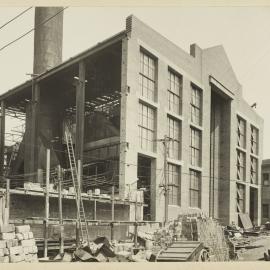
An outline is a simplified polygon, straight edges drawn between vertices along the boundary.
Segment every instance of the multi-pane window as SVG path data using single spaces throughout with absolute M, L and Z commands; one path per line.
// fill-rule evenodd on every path
M 245 186 L 240 184 L 237 184 L 237 212 L 244 213 L 245 211 Z
M 245 165 L 246 167 L 245 153 L 239 150 L 237 150 L 237 180 L 245 181 Z
M 262 214 L 263 218 L 269 218 L 269 204 L 263 204 L 262 207 Z
M 168 126 L 168 130 L 169 144 L 168 155 L 170 158 L 179 159 L 180 157 L 180 121 L 176 120 L 173 118 L 168 116 L 167 119 Z
M 201 131 L 191 127 L 190 130 L 191 134 L 190 135 L 190 159 L 191 165 L 196 166 L 201 166 Z
M 180 205 L 180 167 L 172 164 L 168 163 L 168 180 L 169 192 L 168 190 L 169 204 L 172 205 Z
M 150 100 L 154 101 L 155 99 L 155 60 L 147 54 L 141 51 L 140 54 L 140 73 L 139 78 L 140 90 L 140 94 L 144 97 Z
M 169 110 L 177 114 L 181 114 L 181 101 L 182 83 L 182 77 L 181 77 L 178 75 L 169 70 L 168 73 L 169 79 L 168 98 L 168 106 Z
M 192 84 L 191 86 L 191 122 L 197 125 L 201 125 L 202 113 L 202 91 L 194 86 Z
M 258 155 L 258 129 L 252 126 L 251 127 L 251 153 L 257 155 Z
M 140 147 L 144 150 L 150 151 L 154 151 L 154 135 L 155 131 L 154 130 L 155 114 L 154 110 L 150 107 L 140 103 L 139 106 L 139 139 Z
M 200 208 L 201 206 L 201 173 L 197 171 L 193 170 L 190 170 L 190 197 L 190 207 L 196 207 Z
M 237 120 L 237 145 L 242 148 L 246 148 L 246 121 L 241 118 L 238 115 Z
M 263 173 L 263 185 L 265 186 L 269 186 L 269 173 Z
M 250 165 L 250 169 L 251 183 L 253 184 L 257 184 L 258 182 L 258 160 L 256 158 L 252 157 L 251 156 Z

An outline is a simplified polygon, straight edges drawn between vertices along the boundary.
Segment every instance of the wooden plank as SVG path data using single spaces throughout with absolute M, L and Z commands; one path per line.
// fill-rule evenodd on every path
M 62 229 L 63 227 L 63 221 L 62 204 L 62 169 L 59 164 L 58 167 L 58 188 L 59 196 L 58 200 L 59 206 L 59 223 L 61 227 L 60 234 L 60 254 L 63 254 L 64 252 L 64 244 L 63 233 L 64 233 Z
M 0 122 L 0 175 L 3 175 L 4 173 L 4 158 L 5 140 L 5 102 L 3 101 L 1 101 Z
M 50 168 L 50 149 L 47 149 L 46 168 L 46 187 L 45 206 L 45 210 L 44 229 L 44 256 L 46 259 L 48 252 L 48 234 L 49 216 L 49 186 Z
M 9 224 L 10 208 L 10 179 L 6 179 L 6 198 L 5 213 L 4 224 L 7 224 L 5 225 Z

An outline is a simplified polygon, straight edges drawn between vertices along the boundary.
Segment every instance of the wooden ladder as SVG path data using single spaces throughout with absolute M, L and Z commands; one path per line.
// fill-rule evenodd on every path
M 73 144 L 71 132 L 67 129 L 65 132 L 65 135 L 68 153 L 69 161 L 71 172 L 72 180 L 75 194 L 77 210 L 78 212 L 79 225 L 81 234 L 81 241 L 83 242 L 87 242 L 88 246 L 90 242 L 88 229 L 87 224 L 84 207 L 83 202 L 81 195 L 81 187 L 80 180 L 78 177 L 78 171 L 75 158 Z

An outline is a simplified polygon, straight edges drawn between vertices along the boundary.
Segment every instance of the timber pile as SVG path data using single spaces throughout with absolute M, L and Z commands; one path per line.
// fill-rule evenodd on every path
M 15 225 L 11 224 L 6 225 L 0 225 L 0 262 L 5 263 L 31 262 L 38 262 L 37 253 L 38 251 L 33 234 L 30 229 L 30 225 L 14 226 Z

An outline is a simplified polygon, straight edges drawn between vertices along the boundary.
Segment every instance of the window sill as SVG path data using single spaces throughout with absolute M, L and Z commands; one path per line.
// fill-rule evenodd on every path
M 169 109 L 166 108 L 165 111 L 167 115 L 168 113 L 168 115 L 181 121 L 185 120 L 184 119 L 184 117 L 183 116 L 178 114 L 174 112 L 169 110 Z
M 203 131 L 203 127 L 199 125 L 192 123 L 194 122 L 189 121 L 189 125 L 192 127 L 201 131 Z
M 241 147 L 237 146 L 236 145 L 236 149 L 245 153 L 247 153 L 247 150 Z
M 185 163 L 181 160 L 179 160 L 171 158 L 167 158 L 167 162 L 175 165 L 183 166 L 184 164 Z
M 152 107 L 156 108 L 157 109 L 159 108 L 159 104 L 156 102 L 148 99 L 140 95 L 139 98 L 140 101 L 151 106 Z
M 153 158 L 155 158 L 156 160 L 157 156 L 157 153 L 151 152 L 153 151 L 148 151 L 140 149 L 139 151 L 138 149 L 138 154 L 139 154 Z
M 189 165 L 189 169 L 190 169 L 201 172 L 203 171 L 202 167 L 192 166 L 194 165 Z

